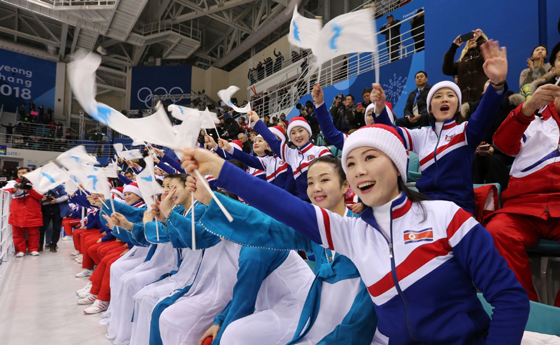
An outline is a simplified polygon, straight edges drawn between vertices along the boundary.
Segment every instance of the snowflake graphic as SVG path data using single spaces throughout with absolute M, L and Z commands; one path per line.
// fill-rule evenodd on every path
M 401 96 L 407 80 L 407 77 L 399 76 L 395 73 L 391 79 L 389 80 L 388 84 L 383 84 L 383 88 L 386 94 L 387 101 L 395 104 Z

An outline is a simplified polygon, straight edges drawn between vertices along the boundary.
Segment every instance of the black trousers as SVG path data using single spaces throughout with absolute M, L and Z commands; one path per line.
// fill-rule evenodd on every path
M 414 44 L 416 52 L 420 52 L 420 51 L 424 50 L 424 33 L 423 33 L 421 34 L 420 34 L 415 37 L 414 38 L 415 43 Z
M 389 52 L 390 60 L 391 62 L 395 61 L 399 59 L 400 49 L 400 39 L 391 39 L 391 40 L 387 42 L 388 52 Z
M 40 228 L 39 248 L 43 248 L 45 241 L 45 235 L 50 223 L 52 222 L 52 226 L 51 247 L 56 247 L 59 240 L 61 231 L 62 223 L 62 218 L 60 214 L 60 209 L 59 204 L 54 204 L 50 205 L 42 205 L 43 220 L 43 224 Z
M 503 192 L 508 186 L 510 166 L 513 162 L 514 158 L 506 155 L 500 152 L 494 152 L 496 153 L 486 156 L 482 156 L 475 154 L 473 162 L 473 183 L 477 184 L 492 183 L 500 183 Z

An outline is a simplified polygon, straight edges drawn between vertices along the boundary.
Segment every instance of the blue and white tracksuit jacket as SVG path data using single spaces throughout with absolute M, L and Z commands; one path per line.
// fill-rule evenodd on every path
M 381 344 L 519 344 L 528 318 L 529 304 L 527 294 L 494 246 L 492 236 L 466 212 L 454 204 L 446 201 L 428 201 L 413 204 L 403 193 L 391 203 L 390 237 L 386 238 L 376 223 L 372 208 L 367 208 L 358 219 L 339 216 L 319 207 L 297 200 L 284 191 L 239 172 L 227 162 L 221 170 L 218 185 L 239 196 L 262 211 L 279 220 L 313 241 L 350 258 L 357 267 L 374 303 L 379 320 L 374 342 Z M 477 297 L 477 288 L 482 291 L 486 300 L 495 307 L 491 321 Z M 250 191 L 243 190 L 246 185 L 254 186 Z
M 493 87 L 489 87 L 482 98 L 478 107 L 468 122 L 464 122 L 459 125 L 452 119 L 445 121 L 441 129 L 437 133 L 435 123 L 431 122 L 431 128 L 409 129 L 394 126 L 386 109 L 376 117 L 375 122 L 395 127 L 403 139 L 406 149 L 415 152 L 419 157 L 420 162 L 421 176 L 416 183 L 418 190 L 433 200 L 447 200 L 455 203 L 470 213 L 474 215 L 475 206 L 472 173 L 472 167 L 475 151 L 479 144 L 483 141 L 500 110 L 502 102 L 508 90 L 506 85 L 498 94 Z
M 275 154 L 279 156 L 281 160 L 286 162 L 292 170 L 293 175 L 297 188 L 297 196 L 303 200 L 309 201 L 307 194 L 307 171 L 310 165 L 315 159 L 324 155 L 330 155 L 331 153 L 328 148 L 321 146 L 316 146 L 309 142 L 305 145 L 299 148 L 295 149 L 290 148 L 286 143 L 278 139 L 266 126 L 263 122 L 259 120 L 254 127 L 257 132 L 263 137 Z

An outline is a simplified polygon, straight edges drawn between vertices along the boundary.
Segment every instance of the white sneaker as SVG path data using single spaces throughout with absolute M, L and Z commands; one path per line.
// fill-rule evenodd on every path
M 85 270 L 79 273 L 75 274 L 76 279 L 77 278 L 81 278 L 90 277 L 92 275 L 93 271 L 94 270 L 85 269 Z
M 70 253 L 72 256 L 76 256 L 80 255 L 79 251 L 75 250 Z
M 34 251 L 30 253 L 32 256 L 39 256 L 40 255 L 38 251 Z
M 79 298 L 83 298 L 89 295 L 92 285 L 91 280 L 85 287 L 81 289 L 76 291 L 76 293 Z
M 73 240 L 72 236 L 70 235 L 66 235 L 68 236 L 65 236 L 61 239 L 64 241 L 68 241 Z
M 77 256 L 75 260 L 78 264 L 81 264 L 83 260 L 83 256 Z
M 107 302 L 99 300 L 95 300 L 95 301 L 92 306 L 84 310 L 84 314 L 88 315 L 90 314 L 94 314 L 103 312 L 107 310 L 109 305 L 109 302 Z
M 96 301 L 97 297 L 97 295 L 89 294 L 87 296 L 83 298 L 78 300 L 77 303 L 79 305 L 83 305 L 92 304 Z
M 26 254 L 23 252 L 19 252 L 14 256 L 18 257 L 22 257 Z

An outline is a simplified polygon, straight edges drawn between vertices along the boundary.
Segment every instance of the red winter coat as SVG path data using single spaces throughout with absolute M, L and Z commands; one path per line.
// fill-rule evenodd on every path
M 13 187 L 5 190 L 12 193 L 12 201 L 10 207 L 9 225 L 20 227 L 34 227 L 43 225 L 43 219 L 40 200 L 44 197 L 33 189 L 26 191 L 20 189 L 14 192 Z M 17 182 L 20 182 L 18 178 Z

